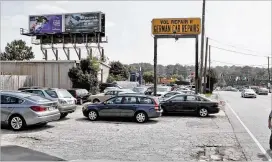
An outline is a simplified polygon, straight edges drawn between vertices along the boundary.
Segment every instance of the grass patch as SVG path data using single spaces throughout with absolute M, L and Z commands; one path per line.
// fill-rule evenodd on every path
M 207 93 L 203 95 L 207 96 L 205 97 L 211 97 L 212 93 Z

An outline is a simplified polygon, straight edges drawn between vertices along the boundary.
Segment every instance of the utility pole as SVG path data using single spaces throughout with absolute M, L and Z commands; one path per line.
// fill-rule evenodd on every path
M 270 57 L 268 55 L 267 59 L 268 57 L 268 83 L 270 83 Z
M 211 45 L 209 45 L 209 73 L 211 69 L 210 65 L 211 67 Z M 209 89 L 211 92 L 211 83 L 210 74 L 209 77 Z
M 201 53 L 200 68 L 200 77 L 199 77 L 200 79 L 199 84 L 200 82 L 199 86 L 200 94 L 202 91 L 202 84 L 203 68 L 203 63 L 204 47 L 204 43 L 205 27 L 205 6 L 206 0 L 203 0 L 202 13 L 202 28 L 201 32 L 202 30 L 201 35 Z
M 206 37 L 206 44 L 205 53 L 205 57 L 204 72 L 204 82 L 203 93 L 206 93 L 207 79 L 207 75 L 206 77 L 207 73 L 206 75 L 207 69 L 207 61 L 208 55 L 207 57 L 208 53 L 208 37 Z

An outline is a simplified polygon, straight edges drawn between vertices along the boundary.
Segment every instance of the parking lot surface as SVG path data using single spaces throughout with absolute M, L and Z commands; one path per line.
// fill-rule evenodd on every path
M 139 124 L 127 119 L 105 119 L 92 122 L 83 116 L 79 105 L 76 112 L 68 115 L 65 119 L 59 121 L 48 123 L 48 125 L 43 127 L 31 127 L 24 131 L 16 132 L 6 129 L 2 129 L 1 146 L 8 145 L 16 145 L 25 147 L 67 160 L 107 160 L 130 161 L 160 161 L 203 160 L 226 160 L 237 161 L 246 160 L 241 148 L 237 141 L 231 125 L 228 120 L 223 111 L 216 115 L 212 115 L 206 118 L 201 118 L 193 116 L 176 115 L 162 116 L 161 118 L 153 119 L 148 122 L 143 124 Z

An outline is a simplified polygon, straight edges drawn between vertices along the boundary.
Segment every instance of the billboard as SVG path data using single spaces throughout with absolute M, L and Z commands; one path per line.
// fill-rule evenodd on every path
M 152 22 L 152 34 L 155 35 L 174 35 L 176 34 L 181 35 L 197 35 L 201 33 L 201 19 L 199 18 L 161 18 L 157 19 L 153 19 Z
M 77 13 L 65 14 L 65 22 L 64 20 L 65 26 L 65 31 L 63 32 L 75 33 L 86 32 L 90 33 L 91 32 L 101 32 L 101 13 L 99 12 L 91 12 L 89 13 Z
M 53 33 L 61 33 L 62 31 L 62 15 L 41 15 L 39 16 L 29 16 L 29 32 L 32 33 L 38 34 Z

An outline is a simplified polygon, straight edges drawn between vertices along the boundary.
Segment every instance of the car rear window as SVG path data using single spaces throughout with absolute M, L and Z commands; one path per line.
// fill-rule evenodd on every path
M 58 98 L 58 96 L 56 92 L 52 90 L 45 90 L 45 91 L 50 97 L 54 98 Z
M 33 96 L 29 96 L 25 98 L 35 102 L 49 102 L 51 101 L 38 95 L 31 95 Z
M 58 91 L 57 89 L 57 92 L 60 98 L 69 98 L 73 97 L 67 90 L 63 89 L 59 89 Z
M 139 97 L 139 103 L 142 104 L 154 104 L 153 100 L 151 98 L 145 97 Z

